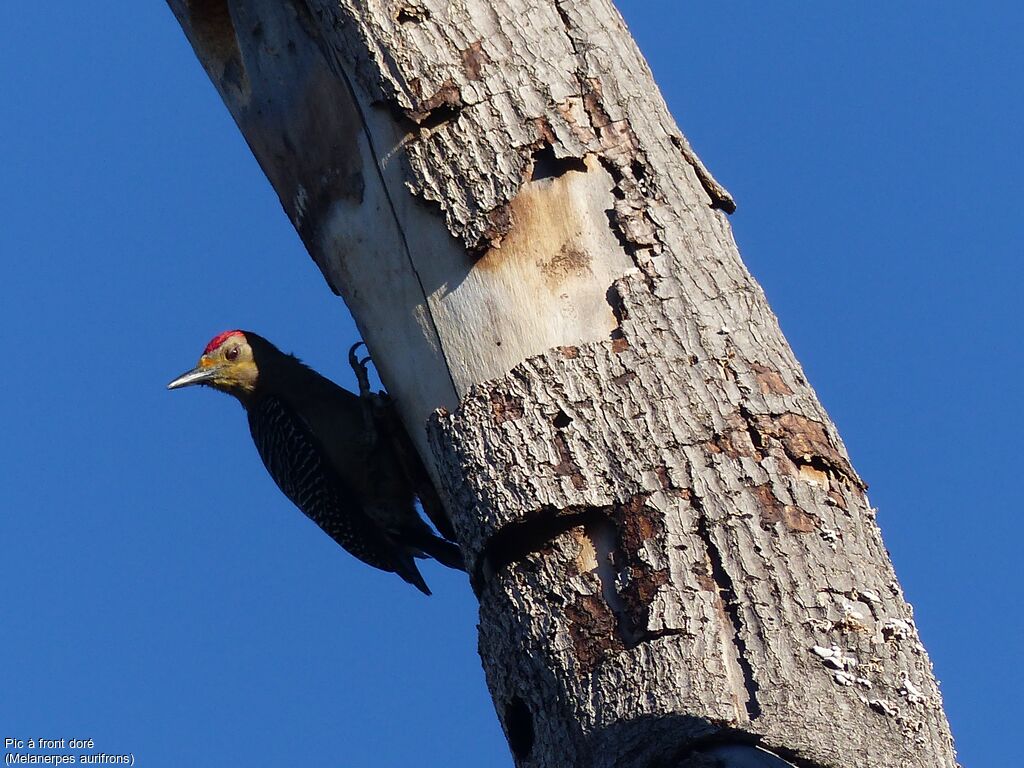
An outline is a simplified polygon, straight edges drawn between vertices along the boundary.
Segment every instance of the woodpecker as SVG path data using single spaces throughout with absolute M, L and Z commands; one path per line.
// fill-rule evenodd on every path
M 395 573 L 427 595 L 431 594 L 413 558 L 432 557 L 448 567 L 464 570 L 463 559 L 440 508 L 432 484 L 385 395 L 370 393 L 365 360 L 359 360 L 353 347 L 348 356 L 359 380 L 360 396 L 337 385 L 253 332 L 233 330 L 216 335 L 207 345 L 196 367 L 168 383 L 168 390 L 202 384 L 236 397 L 247 413 L 250 432 L 263 464 L 280 489 L 296 506 L 347 551 L 370 566 Z M 418 514 L 414 503 L 416 496 L 445 538 L 436 535 Z

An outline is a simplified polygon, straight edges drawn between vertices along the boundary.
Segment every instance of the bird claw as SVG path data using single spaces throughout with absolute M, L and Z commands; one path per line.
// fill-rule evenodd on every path
M 356 353 L 359 348 L 366 346 L 364 341 L 359 341 L 351 346 L 348 352 L 348 360 L 353 369 L 358 368 L 361 364 Z M 368 357 L 364 359 L 369 359 Z
M 368 375 L 367 364 L 371 359 L 370 354 L 360 360 L 356 354 L 356 350 L 360 347 L 366 347 L 365 342 L 361 341 L 353 345 L 350 349 L 348 355 L 348 361 L 354 372 L 358 383 L 360 396 L 364 399 L 370 397 L 371 393 Z
M 375 393 L 371 391 L 368 375 L 367 363 L 371 360 L 370 354 L 360 359 L 355 352 L 361 347 L 366 347 L 365 342 L 361 341 L 351 347 L 348 354 L 348 361 L 354 372 L 357 379 L 365 426 L 365 438 L 369 446 L 375 445 L 378 438 L 377 429 L 378 419 L 387 402 L 386 397 L 383 393 Z

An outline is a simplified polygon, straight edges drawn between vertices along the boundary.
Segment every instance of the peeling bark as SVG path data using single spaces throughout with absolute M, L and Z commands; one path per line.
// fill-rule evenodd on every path
M 608 0 L 461 0 L 168 0 L 329 285 L 347 301 L 448 507 L 480 601 L 480 650 L 495 705 L 518 766 L 706 765 L 740 758 L 731 743 L 756 743 L 802 766 L 954 766 L 952 743 L 932 670 L 882 543 L 863 484 L 738 253 L 725 217 L 736 205 L 681 136 L 620 17 Z

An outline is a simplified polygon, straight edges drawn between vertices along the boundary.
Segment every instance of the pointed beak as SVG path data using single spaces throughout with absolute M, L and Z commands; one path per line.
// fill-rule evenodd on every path
M 219 367 L 215 365 L 205 365 L 200 365 L 176 378 L 167 384 L 167 389 L 170 390 L 181 388 L 188 386 L 207 383 L 215 377 L 219 371 Z

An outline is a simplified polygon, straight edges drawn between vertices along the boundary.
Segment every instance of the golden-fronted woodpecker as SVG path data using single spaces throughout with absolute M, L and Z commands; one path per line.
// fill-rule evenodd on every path
M 358 361 L 354 346 L 349 356 L 360 383 L 361 396 L 343 389 L 253 332 L 234 330 L 219 334 L 208 343 L 196 367 L 167 384 L 170 390 L 201 383 L 236 397 L 246 411 L 252 439 L 267 470 L 284 494 L 342 547 L 367 564 L 397 574 L 429 596 L 429 590 L 413 559 L 430 556 L 449 567 L 465 569 L 458 546 L 434 533 L 418 513 L 414 504 L 417 496 L 443 535 L 452 536 L 428 476 L 385 396 L 370 393 L 364 360 Z

